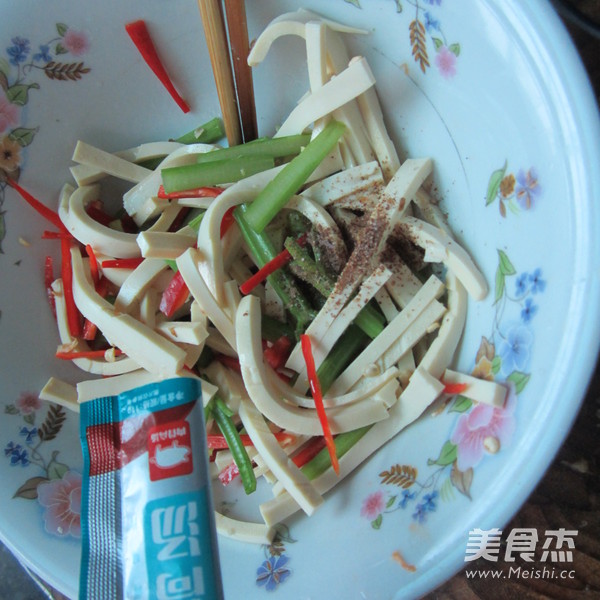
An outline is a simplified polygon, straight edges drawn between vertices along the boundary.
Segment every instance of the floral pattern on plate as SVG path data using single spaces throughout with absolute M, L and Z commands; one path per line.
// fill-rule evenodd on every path
M 437 457 L 428 459 L 424 477 L 415 466 L 400 461 L 379 473 L 380 488 L 365 497 L 360 510 L 361 516 L 369 521 L 373 529 L 380 529 L 385 515 L 401 510 L 410 511 L 412 521 L 421 524 L 426 522 L 431 513 L 437 510 L 441 501 L 451 501 L 455 496 L 455 491 L 471 499 L 471 487 L 475 477 L 475 468 L 488 456 L 493 455 L 510 445 L 516 424 L 516 402 L 530 380 L 529 367 L 534 336 L 531 325 L 538 308 L 536 301 L 547 287 L 541 268 L 519 273 L 505 252 L 498 249 L 498 264 L 495 281 L 494 316 L 490 333 L 482 338 L 476 353 L 471 375 L 488 380 L 500 379 L 509 388 L 504 406 L 500 408 L 474 402 L 459 394 L 445 400 L 436 413 L 458 414 L 447 439 L 442 446 Z M 514 293 L 507 288 L 514 283 Z
M 288 526 L 281 524 L 277 528 L 277 532 L 271 544 L 262 546 L 265 558 L 256 571 L 256 584 L 268 591 L 275 591 L 293 573 L 289 567 L 290 558 L 286 553 L 285 543 L 293 543 L 297 541 L 291 537 Z
M 507 209 L 517 215 L 523 210 L 529 210 L 535 207 L 542 190 L 539 183 L 536 169 L 532 167 L 527 170 L 519 169 L 516 174 L 507 171 L 509 161 L 505 161 L 504 165 L 492 173 L 489 179 L 486 197 L 486 206 L 492 204 L 497 200 L 500 213 L 502 217 L 507 217 Z
M 408 27 L 409 39 L 411 47 L 412 56 L 422 72 L 426 73 L 431 66 L 431 50 L 434 54 L 433 63 L 444 78 L 450 79 L 456 75 L 457 69 L 457 60 L 460 55 L 461 47 L 458 42 L 449 42 L 444 32 L 441 22 L 434 9 L 442 5 L 442 0 L 395 0 L 396 9 L 398 13 L 408 13 L 412 18 Z M 348 3 L 360 8 L 360 0 L 344 0 Z
M 55 36 L 37 45 L 37 50 L 28 38 L 18 35 L 11 38 L 10 43 L 5 49 L 5 56 L 0 55 L 0 253 L 2 253 L 2 242 L 6 234 L 6 226 L 3 208 L 8 178 L 18 182 L 23 161 L 22 150 L 33 143 L 39 127 L 23 122 L 23 108 L 29 103 L 31 90 L 40 90 L 40 84 L 36 79 L 37 73 L 43 73 L 49 80 L 61 82 L 76 82 L 92 70 L 79 58 L 89 51 L 89 41 L 85 33 L 72 29 L 64 23 L 57 23 Z
M 46 532 L 61 537 L 80 537 L 80 512 L 82 479 L 81 474 L 73 470 L 66 464 L 59 461 L 59 450 L 48 451 L 47 444 L 58 437 L 66 419 L 66 411 L 58 405 L 43 403 L 38 396 L 31 393 L 23 393 L 15 402 L 6 406 L 4 411 L 5 415 L 15 417 L 17 422 L 15 437 L 4 445 L 4 456 L 13 468 L 26 468 L 37 471 L 34 475 L 28 472 L 29 476 L 15 492 L 13 499 L 37 500 L 42 510 L 42 515 Z M 41 414 L 45 414 L 38 426 Z

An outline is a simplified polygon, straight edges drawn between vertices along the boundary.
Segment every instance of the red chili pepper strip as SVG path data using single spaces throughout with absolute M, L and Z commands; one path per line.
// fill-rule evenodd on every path
M 89 258 L 90 270 L 96 292 L 103 297 L 105 297 L 107 293 L 107 280 L 101 278 L 97 258 L 90 244 L 86 244 L 86 252 Z M 93 341 L 96 337 L 98 329 L 97 326 L 86 318 L 84 321 L 82 337 L 87 341 Z
M 339 463 L 337 458 L 335 445 L 325 410 L 319 381 L 312 351 L 312 347 L 310 337 L 306 334 L 301 334 L 301 348 L 306 365 L 309 382 L 318 417 L 321 425 L 333 468 L 336 474 L 340 475 Z
M 312 438 L 301 448 L 299 452 L 295 454 L 292 458 L 293 463 L 299 468 L 305 465 L 321 451 L 326 445 L 325 438 L 322 436 L 317 436 Z
M 132 217 L 128 214 L 124 213 L 120 218 L 121 227 L 125 233 L 139 233 L 139 228 Z
M 72 239 L 72 235 L 67 232 L 59 232 L 47 230 L 42 231 L 42 239 L 48 239 L 59 240 L 64 238 L 67 239 Z
M 104 268 L 117 268 L 134 269 L 142 263 L 144 259 L 143 257 L 136 257 L 132 258 L 111 259 L 102 261 L 101 266 Z
M 170 232 L 175 232 L 179 230 L 184 220 L 192 209 L 189 207 L 183 207 L 179 212 L 169 227 L 167 231 Z
M 84 323 L 83 328 L 82 336 L 84 340 L 89 341 L 93 341 L 96 337 L 98 329 L 97 326 L 88 319 L 85 319 Z
M 203 187 L 166 193 L 163 185 L 160 185 L 157 196 L 160 199 L 182 199 L 189 198 L 212 197 L 216 197 L 224 191 L 224 188 L 214 187 Z
M 225 437 L 220 434 L 210 434 L 206 436 L 207 438 L 207 447 L 210 449 L 220 450 L 229 448 Z M 278 442 L 283 445 L 287 445 L 297 439 L 293 435 L 284 431 L 279 432 L 275 432 L 274 435 Z M 240 434 L 240 438 L 244 446 L 252 446 L 254 445 L 249 435 L 245 434 Z
M 91 245 L 87 244 L 85 248 L 89 259 L 90 270 L 95 287 L 97 287 L 98 282 L 99 284 L 100 277 L 97 258 Z
M 238 373 L 241 373 L 241 368 L 239 360 L 237 358 L 229 356 L 222 354 L 218 354 L 215 358 L 222 364 L 228 368 Z
M 182 276 L 179 271 L 177 271 L 165 289 L 163 293 L 159 307 L 160 310 L 165 316 L 170 317 L 185 303 L 189 295 L 189 290 Z
M 293 258 L 287 249 L 285 249 L 268 262 L 246 281 L 239 288 L 242 294 L 247 295 L 258 285 L 264 281 L 270 275 L 290 262 Z M 303 235 L 297 240 L 300 245 L 304 245 L 306 242 L 306 235 Z
M 55 355 L 57 359 L 70 360 L 81 358 L 86 358 L 90 359 L 97 358 L 104 358 L 105 354 L 109 348 L 104 350 L 75 351 L 62 352 L 58 351 Z M 115 356 L 118 356 L 122 354 L 122 351 L 116 348 L 114 350 Z
M 467 383 L 451 383 L 441 382 L 444 383 L 444 387 L 443 394 L 454 395 L 462 394 L 469 386 Z
M 48 301 L 53 314 L 56 318 L 56 312 L 55 299 L 54 294 L 52 288 L 52 284 L 54 280 L 54 275 L 53 258 L 50 256 L 46 256 L 45 260 L 44 271 L 44 278 L 45 286 L 47 294 Z
M 25 201 L 41 215 L 62 231 L 67 234 L 69 232 L 57 213 L 38 200 L 23 188 L 15 181 L 7 177 L 6 182 L 18 192 Z
M 291 340 L 286 336 L 280 336 L 270 347 L 266 347 L 263 352 L 264 360 L 275 370 L 282 368 L 286 363 L 290 353 L 292 345 Z
M 220 238 L 223 238 L 229 229 L 233 224 L 235 220 L 234 215 L 234 211 L 236 207 L 235 206 L 228 209 L 225 213 L 222 219 L 220 227 Z
M 109 226 L 114 219 L 100 208 L 92 203 L 90 203 L 86 208 L 86 212 L 90 218 L 99 223 L 105 226 Z
M 287 264 L 292 260 L 292 256 L 287 249 L 285 249 L 268 262 L 253 275 L 240 286 L 240 290 L 242 294 L 246 295 L 252 292 L 253 289 L 264 281 L 270 275 Z
M 63 290 L 66 308 L 69 331 L 72 337 L 78 337 L 81 333 L 81 321 L 80 314 L 74 302 L 72 285 L 73 279 L 71 256 L 71 244 L 69 239 L 61 238 L 61 258 L 62 262 L 61 269 L 61 273 L 63 284 Z
M 159 57 L 147 27 L 143 20 L 137 20 L 137 21 L 126 24 L 125 28 L 129 36 L 144 59 L 147 64 L 167 90 L 172 97 L 184 113 L 191 111 L 189 106 L 176 90 Z
M 234 479 L 240 475 L 239 469 L 235 462 L 232 462 L 219 473 L 218 478 L 223 485 L 227 485 L 231 483 Z

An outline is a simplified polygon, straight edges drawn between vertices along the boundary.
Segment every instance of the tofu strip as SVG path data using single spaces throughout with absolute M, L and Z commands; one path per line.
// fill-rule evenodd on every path
M 426 261 L 428 252 L 433 253 L 432 262 L 442 262 L 455 273 L 472 297 L 476 300 L 483 300 L 487 295 L 488 287 L 485 279 L 467 252 L 444 231 L 424 221 L 411 217 L 405 217 L 399 221 L 399 226 L 409 237 L 426 250 Z
M 431 172 L 432 164 L 431 159 L 408 159 L 402 166 L 387 186 L 380 202 L 369 215 L 368 223 L 335 285 L 334 289 L 317 315 L 306 331 L 315 345 L 321 342 L 333 322 L 366 276 L 371 273 L 378 263 L 381 253 L 397 219 L 406 209 L 409 200 Z M 286 363 L 286 367 L 299 370 L 301 351 L 297 345 Z
M 331 350 L 336 342 L 346 330 L 359 313 L 382 287 L 392 274 L 385 266 L 380 265 L 363 283 L 356 295 L 337 316 L 320 342 L 313 345 L 313 356 L 318 369 Z M 299 373 L 293 389 L 305 393 L 309 387 L 309 383 L 306 371 L 306 365 L 301 361 L 293 367 Z
M 254 523 L 236 519 L 226 516 L 215 510 L 215 521 L 218 533 L 221 535 L 244 542 L 265 545 L 271 545 L 276 532 L 276 528 L 270 527 L 263 523 Z
M 253 67 L 261 63 L 268 53 L 272 45 L 278 38 L 289 35 L 294 35 L 305 38 L 306 34 L 306 30 L 305 25 L 311 21 L 321 21 L 327 25 L 330 29 L 348 33 L 359 34 L 367 34 L 368 30 L 351 27 L 345 25 L 322 17 L 315 13 L 303 10 L 290 13 L 286 13 L 277 17 L 266 27 L 253 44 L 248 57 L 248 64 Z
M 500 407 L 504 406 L 508 390 L 505 386 L 496 382 L 477 378 L 469 375 L 446 369 L 443 376 L 444 383 L 449 383 L 466 384 L 467 388 L 460 395 L 475 401 L 496 407 Z
M 180 143 L 160 141 L 147 143 L 131 148 L 113 153 L 117 157 L 133 163 L 168 155 L 182 146 Z M 80 164 L 70 167 L 70 171 L 78 186 L 93 184 L 110 174 L 101 166 L 94 166 L 87 164 Z
M 311 515 L 323 501 L 322 496 L 318 493 L 305 475 L 286 454 L 269 428 L 263 415 L 249 399 L 241 398 L 239 413 L 243 425 L 251 438 L 255 447 L 270 470 L 277 478 L 306 514 Z
M 175 233 L 144 231 L 137 236 L 137 242 L 143 257 L 148 258 L 175 259 L 187 249 L 195 245 L 196 241 L 196 235 L 194 231 L 189 228 L 191 232 L 179 232 Z
M 185 351 L 128 314 L 116 313 L 114 307 L 96 292 L 92 283 L 88 277 L 89 269 L 85 268 L 84 263 L 78 248 L 71 248 L 71 257 L 73 272 L 73 297 L 80 312 L 100 329 L 110 343 L 120 349 L 144 369 L 157 376 L 175 375 L 182 367 L 185 359 Z
M 65 184 L 61 190 L 59 204 L 59 214 L 63 222 L 72 235 L 83 244 L 91 244 L 94 249 L 101 253 L 122 258 L 140 257 L 140 250 L 136 241 L 136 235 L 113 229 L 101 224 L 90 217 L 86 211 L 86 206 L 91 202 L 100 198 L 100 188 L 97 184 L 74 189 L 71 185 Z
M 415 342 L 422 337 L 429 326 L 443 315 L 446 308 L 435 300 L 444 292 L 444 285 L 433 274 L 408 306 L 403 309 L 392 322 L 388 324 L 385 328 L 340 375 L 332 385 L 329 392 L 334 395 L 343 393 L 352 387 L 365 372 L 370 364 L 374 364 L 397 340 L 403 336 L 411 325 L 429 306 L 433 305 L 434 309 L 417 334 L 418 338 Z
M 152 171 L 118 156 L 97 148 L 78 140 L 72 157 L 72 161 L 82 164 L 93 167 L 115 177 L 134 183 L 138 183 L 152 173 Z
M 113 376 L 139 369 L 139 365 L 134 360 L 129 357 L 119 357 L 113 362 L 102 359 L 78 358 L 72 359 L 72 362 L 80 369 L 89 373 L 106 376 Z M 89 350 L 88 344 L 82 340 L 77 340 L 70 335 L 67 317 L 67 313 L 63 290 L 63 284 L 62 279 L 57 279 L 51 285 L 54 296 L 59 336 L 63 344 L 71 346 L 74 344 L 73 351 L 82 351 Z
M 163 168 L 187 165 L 195 163 L 197 154 L 208 152 L 216 147 L 212 145 L 202 144 L 191 144 L 182 146 L 163 160 L 159 166 L 140 182 L 125 193 L 123 197 L 123 201 L 124 207 L 128 214 L 133 218 L 137 225 L 143 225 L 146 219 L 155 215 L 152 213 L 138 213 L 145 202 L 150 198 L 154 197 L 162 181 L 161 171 Z
M 264 416 L 278 426 L 291 432 L 306 435 L 322 435 L 322 428 L 315 409 L 301 408 L 285 401 L 271 383 L 266 373 L 268 368 L 263 361 L 262 351 L 260 301 L 252 295 L 242 298 L 236 317 L 236 333 L 237 347 L 243 380 L 251 400 Z M 362 401 L 343 406 L 326 409 L 331 430 L 333 434 L 349 431 L 387 418 L 388 414 L 387 408 L 383 400 L 378 401 L 367 397 Z
M 324 207 L 332 205 L 341 208 L 348 208 L 352 210 L 360 210 L 371 209 L 371 206 L 366 206 L 363 199 L 365 195 L 383 184 L 383 178 L 381 170 L 376 160 L 343 171 L 313 184 L 302 191 L 301 195 L 309 198 Z
M 362 57 L 358 57 L 350 62 L 349 66 L 316 91 L 305 98 L 290 114 L 286 120 L 278 130 L 275 137 L 282 137 L 301 133 L 311 124 L 352 100 L 374 85 L 375 79 L 366 60 Z
M 115 302 L 115 308 L 120 311 L 124 312 L 128 312 L 136 301 L 140 301 L 141 299 L 158 278 L 167 271 L 168 267 L 167 263 L 163 260 L 159 259 L 145 259 L 140 265 L 133 269 L 122 284 L 117 295 Z
M 319 493 L 325 494 L 394 436 L 416 420 L 439 395 L 443 389 L 443 384 L 431 377 L 428 373 L 417 370 L 413 375 L 407 388 L 400 396 L 399 401 L 389 410 L 390 418 L 372 426 L 362 438 L 339 459 L 340 475 L 336 475 L 331 467 L 312 482 Z M 299 510 L 299 504 L 285 491 L 276 497 L 260 505 L 260 511 L 267 525 L 273 525 L 284 520 Z
M 200 272 L 200 264 L 202 263 L 203 257 L 200 251 L 191 247 L 183 253 L 176 261 L 179 270 L 194 299 L 198 302 L 200 308 L 223 336 L 232 349 L 236 349 L 236 339 L 234 325 L 226 309 L 226 305 L 219 304 L 209 289 L 207 284 Z

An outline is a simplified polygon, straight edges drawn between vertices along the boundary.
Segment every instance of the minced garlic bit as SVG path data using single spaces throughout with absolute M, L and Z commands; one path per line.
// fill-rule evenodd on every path
M 115 362 L 116 358 L 115 349 L 115 347 L 110 347 L 105 351 L 104 355 L 104 359 L 108 362 Z
M 484 439 L 483 444 L 484 448 L 488 453 L 492 454 L 496 454 L 500 449 L 500 442 L 497 437 L 489 436 Z
M 21 245 L 26 247 L 30 247 L 31 245 L 31 243 L 29 241 L 22 237 L 19 237 L 18 240 Z
M 58 345 L 57 349 L 57 353 L 68 353 L 73 351 L 77 348 L 78 344 L 78 340 L 77 339 L 73 339 L 70 343 L 66 343 Z

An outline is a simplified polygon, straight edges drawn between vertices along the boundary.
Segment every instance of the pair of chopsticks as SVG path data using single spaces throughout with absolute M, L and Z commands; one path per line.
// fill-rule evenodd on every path
M 198 0 L 202 20 L 223 118 L 226 135 L 230 146 L 253 140 L 257 138 L 257 128 L 252 73 L 247 61 L 249 46 L 245 5 L 245 0 Z

